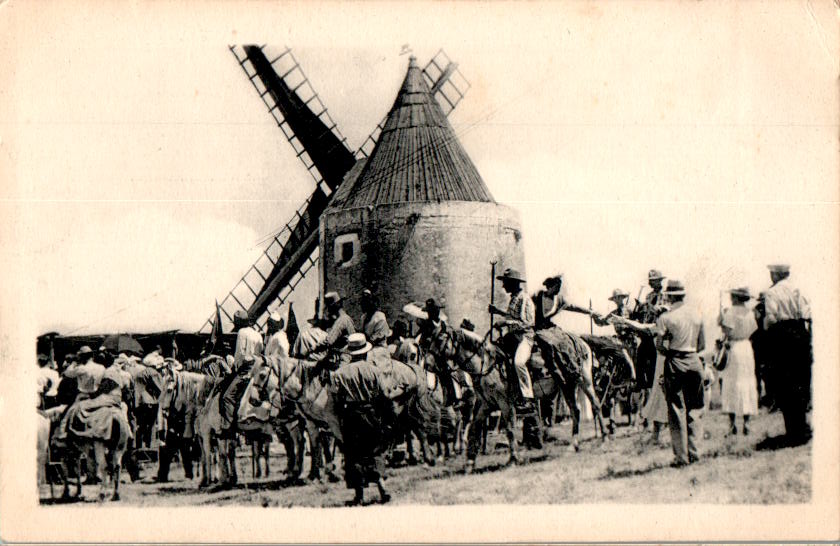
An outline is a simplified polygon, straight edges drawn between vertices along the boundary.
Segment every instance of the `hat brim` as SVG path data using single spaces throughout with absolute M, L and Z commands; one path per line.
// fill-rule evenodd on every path
M 626 299 L 629 297 L 629 294 L 623 294 L 625 295 L 620 295 L 612 296 L 607 300 L 611 301 L 616 301 Z
M 346 353 L 350 355 L 357 355 L 364 354 L 372 350 L 372 345 L 370 342 L 366 342 L 364 346 L 364 347 L 351 351 L 347 350 Z
M 517 277 L 514 277 L 501 275 L 496 277 L 497 280 L 509 280 L 523 283 L 527 282 L 525 280 Z
M 679 290 L 667 291 L 667 290 L 663 293 L 667 296 L 685 296 L 686 294 L 685 290 Z

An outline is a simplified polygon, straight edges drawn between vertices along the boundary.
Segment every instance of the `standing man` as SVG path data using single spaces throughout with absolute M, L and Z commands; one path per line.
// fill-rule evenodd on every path
M 365 486 L 375 483 L 380 495 L 380 502 L 386 503 L 391 499 L 383 485 L 385 470 L 384 454 L 392 438 L 394 418 L 392 405 L 388 396 L 390 388 L 386 375 L 374 362 L 367 360 L 367 353 L 372 349 L 363 334 L 355 334 L 343 350 L 351 362 L 328 374 L 331 391 L 335 394 L 342 435 L 345 439 L 343 447 L 346 485 L 356 493 L 347 505 L 357 505 L 363 503 Z
M 504 318 L 493 326 L 497 328 L 505 327 L 516 339 L 518 343 L 513 358 L 521 394 L 527 406 L 531 404 L 534 396 L 530 374 L 527 368 L 527 363 L 531 355 L 534 342 L 535 310 L 534 305 L 523 289 L 525 280 L 518 270 L 506 267 L 502 275 L 495 277 L 502 282 L 504 290 L 510 295 L 510 301 L 506 312 L 491 304 L 488 309 L 491 314 L 500 315 Z
M 263 351 L 263 342 L 262 337 L 252 326 L 251 320 L 247 312 L 239 309 L 234 316 L 234 328 L 238 330 L 233 362 L 231 378 L 220 400 L 220 410 L 222 422 L 222 431 L 230 437 L 234 436 L 239 403 L 248 383 L 254 364 Z
M 705 349 L 705 341 L 702 317 L 698 311 L 684 305 L 685 289 L 680 281 L 670 280 L 665 291 L 665 295 L 671 304 L 670 310 L 662 314 L 657 321 L 657 347 L 665 356 L 664 383 L 672 441 L 672 447 L 675 457 L 674 466 L 683 466 L 697 461 L 699 457 L 698 441 L 702 436 L 702 417 L 704 405 L 703 376 L 703 366 L 698 353 Z
M 808 442 L 813 434 L 806 418 L 811 398 L 812 341 L 810 307 L 808 301 L 789 280 L 790 268 L 788 264 L 773 264 L 768 267 L 773 285 L 765 292 L 764 305 L 764 328 L 767 334 L 765 338 L 769 345 L 766 357 L 769 361 L 777 402 L 784 416 L 786 439 L 790 445 L 800 445 Z
M 366 289 L 362 291 L 361 302 L 361 306 L 363 313 L 361 319 L 361 324 L 367 340 L 371 343 L 374 348 L 381 347 L 387 347 L 387 342 L 391 332 L 386 316 L 379 308 L 377 299 L 370 290 Z

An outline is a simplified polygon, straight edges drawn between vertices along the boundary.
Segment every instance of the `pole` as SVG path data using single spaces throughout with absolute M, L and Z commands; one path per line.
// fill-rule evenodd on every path
M 496 261 L 491 261 L 491 273 L 490 296 L 490 305 L 495 305 L 495 283 Z M 492 335 L 494 324 L 494 314 L 490 312 L 490 331 L 489 335 L 491 343 L 493 340 L 493 333 Z
M 592 301 L 590 297 L 589 302 L 589 312 L 590 330 L 590 334 L 594 336 L 594 329 L 592 313 L 593 312 Z

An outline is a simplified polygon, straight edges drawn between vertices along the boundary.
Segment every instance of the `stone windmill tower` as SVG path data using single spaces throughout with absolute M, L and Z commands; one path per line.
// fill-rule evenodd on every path
M 504 266 L 523 268 L 520 220 L 516 211 L 495 202 L 473 163 L 467 155 L 416 62 L 412 56 L 404 80 L 369 158 L 361 168 L 352 170 L 321 218 L 320 241 L 321 253 L 321 284 L 325 290 L 336 290 L 342 294 L 356 294 L 369 287 L 379 296 L 387 317 L 398 317 L 403 305 L 411 301 L 423 301 L 430 296 L 443 299 L 450 319 L 459 323 L 462 318 L 469 318 L 480 328 L 488 325 L 490 261 L 497 261 Z M 351 298 L 348 304 L 350 312 L 361 313 Z
M 470 86 L 441 50 L 422 70 L 411 57 L 405 78 L 389 113 L 360 148 L 352 152 L 289 49 L 269 61 L 262 46 L 229 47 L 278 125 L 317 184 L 315 189 L 290 221 L 272 237 L 265 251 L 220 303 L 224 323 L 241 307 L 261 324 L 268 312 L 285 301 L 307 273 L 318 264 L 320 296 L 333 289 L 346 297 L 346 309 L 356 319 L 360 314 L 357 296 L 365 287 L 375 291 L 390 321 L 399 318 L 403 304 L 432 296 L 442 299 L 452 322 L 468 317 L 482 330 L 490 323 L 486 310 L 490 297 L 490 261 L 496 261 L 500 267 L 524 267 L 519 214 L 495 201 L 463 148 L 447 118 Z M 210 330 L 212 316 L 201 329 Z

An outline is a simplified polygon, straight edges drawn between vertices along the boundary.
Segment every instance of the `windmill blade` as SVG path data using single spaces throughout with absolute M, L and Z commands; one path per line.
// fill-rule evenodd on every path
M 297 211 L 294 216 L 272 239 L 267 248 L 219 304 L 223 316 L 230 324 L 236 310 L 244 310 L 262 326 L 272 304 L 282 305 L 318 260 L 318 235 L 319 219 L 345 179 L 351 184 L 354 177 L 351 169 L 355 166 L 356 175 L 367 156 L 374 147 L 385 122 L 384 117 L 354 155 L 347 146 L 346 140 L 332 119 L 289 48 L 285 49 L 270 62 L 262 46 L 246 45 L 228 47 L 278 126 L 316 183 L 316 189 Z M 423 73 L 447 116 L 456 107 L 471 85 L 441 49 L 424 68 Z M 200 331 L 211 330 L 215 313 L 203 325 Z
M 343 136 L 289 48 L 285 49 L 271 61 L 266 57 L 262 46 L 246 45 L 228 47 L 252 84 L 271 115 L 318 186 L 326 184 L 325 192 L 329 193 L 337 188 L 346 173 L 355 164 L 355 159 Z
M 422 71 L 430 87 L 435 98 L 447 116 L 464 97 L 471 85 L 459 70 L 457 63 L 452 62 L 442 48 L 429 62 Z
M 458 68 L 458 64 L 451 61 L 441 48 L 437 53 L 422 70 L 424 77 L 432 90 L 434 98 L 440 105 L 446 117 L 450 114 L 464 97 L 471 86 Z M 362 159 L 367 158 L 375 146 L 387 118 L 386 114 L 363 143 L 356 151 L 356 159 Z

